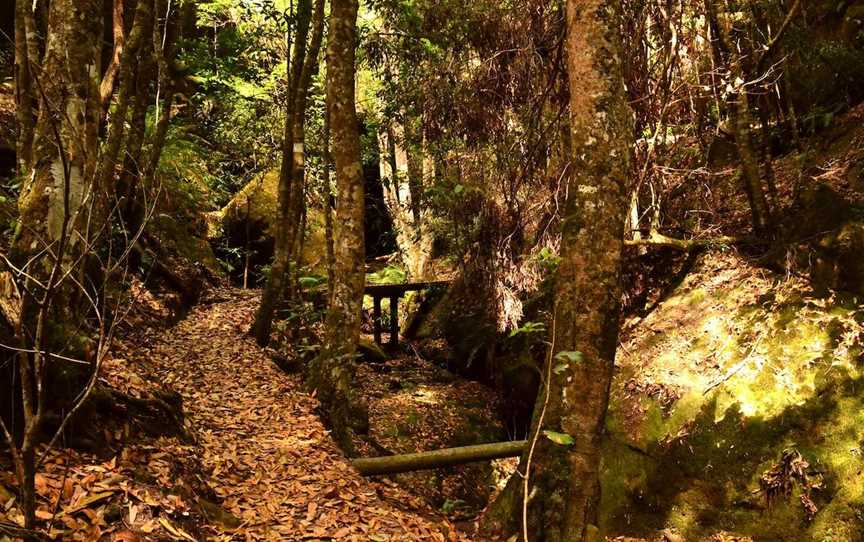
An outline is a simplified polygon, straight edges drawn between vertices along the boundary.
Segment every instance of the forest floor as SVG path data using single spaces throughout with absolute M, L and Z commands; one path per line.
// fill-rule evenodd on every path
M 420 355 L 408 343 L 406 351 L 396 351 L 391 359 L 375 363 L 360 363 L 356 379 L 362 383 L 362 393 L 369 407 L 370 421 L 369 439 L 379 448 L 363 450 L 363 455 L 401 454 L 509 440 L 500 416 L 500 399 L 492 387 L 459 377 Z M 518 458 L 509 458 L 438 469 L 404 473 L 393 476 L 395 481 L 440 510 L 467 530 L 472 530 L 472 523 L 480 514 L 495 493 L 503 488 L 518 463 Z
M 173 327 L 134 332 L 117 346 L 115 357 L 107 366 L 106 379 L 112 387 L 133 395 L 157 382 L 182 394 L 186 438 L 169 437 L 149 438 L 125 428 L 126 440 L 116 455 L 84 454 L 62 449 L 52 453 L 37 483 L 40 497 L 39 518 L 53 525 L 54 535 L 63 540 L 340 540 L 384 541 L 409 540 L 459 541 L 463 539 L 445 517 L 389 480 L 372 480 L 360 477 L 337 447 L 316 414 L 317 401 L 300 388 L 299 378 L 285 374 L 273 363 L 267 353 L 246 336 L 257 302 L 257 292 L 220 289 L 208 293 L 186 318 Z M 0 468 L 0 522 L 21 519 L 10 490 L 12 478 Z

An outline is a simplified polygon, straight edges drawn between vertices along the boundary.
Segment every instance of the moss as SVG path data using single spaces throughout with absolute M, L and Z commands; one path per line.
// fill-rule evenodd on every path
M 690 306 L 694 306 L 700 303 L 706 299 L 706 291 L 700 288 L 697 288 L 690 292 L 688 296 L 685 298 L 685 302 Z
M 156 232 L 161 241 L 190 264 L 198 263 L 202 265 L 212 273 L 220 274 L 220 267 L 209 243 L 203 238 L 196 236 L 188 227 L 172 217 L 164 215 L 159 215 L 152 220 L 149 227 Z
M 620 357 L 606 427 L 610 440 L 603 451 L 601 516 L 610 535 L 649 536 L 666 527 L 682 534 L 685 540 L 706 539 L 720 531 L 771 541 L 864 540 L 864 378 L 861 374 L 857 301 L 839 297 L 835 302 L 809 299 L 796 290 L 778 288 L 776 277 L 749 283 L 732 275 L 724 283 L 707 274 L 691 277 L 650 316 L 644 334 Z M 812 479 L 824 478 L 823 486 L 811 494 L 820 510 L 809 522 L 799 500 L 800 489 L 788 498 L 777 498 L 769 507 L 760 491 L 760 476 L 775 464 L 785 448 L 796 447 L 809 462 Z M 680 390 L 681 396 L 666 415 L 657 400 L 622 386 L 631 380 Z M 700 285 L 714 280 L 711 287 Z
M 628 447 L 621 442 L 609 439 L 604 443 L 602 464 L 600 470 L 600 476 L 602 489 L 601 496 L 601 506 L 600 527 L 605 531 L 615 531 L 615 526 L 628 523 L 633 514 L 628 505 L 640 501 L 646 497 L 648 474 L 654 466 L 650 458 Z

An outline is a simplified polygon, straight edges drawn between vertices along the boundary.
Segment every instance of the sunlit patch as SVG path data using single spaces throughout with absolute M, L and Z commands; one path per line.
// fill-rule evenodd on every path
M 860 471 L 864 448 L 864 401 L 860 397 L 862 324 L 856 321 L 857 307 L 846 307 L 837 300 L 812 298 L 806 280 L 778 276 L 753 268 L 736 255 L 706 254 L 682 284 L 650 314 L 635 322 L 622 349 L 607 426 L 613 442 L 603 462 L 603 515 L 610 524 L 637 522 L 643 501 L 667 509 L 663 526 L 679 532 L 702 529 L 700 515 L 704 513 L 726 525 L 740 527 L 765 539 L 774 539 L 792 522 L 801 522 L 801 505 L 795 496 L 775 507 L 766 510 L 759 491 L 758 478 L 791 443 L 800 448 L 808 462 L 844 482 L 822 495 L 821 510 L 807 532 L 844 534 L 835 526 L 851 513 L 850 505 L 864 500 L 864 472 Z M 668 406 L 651 390 L 674 388 L 678 399 Z M 731 501 L 752 504 L 752 511 L 727 505 Z

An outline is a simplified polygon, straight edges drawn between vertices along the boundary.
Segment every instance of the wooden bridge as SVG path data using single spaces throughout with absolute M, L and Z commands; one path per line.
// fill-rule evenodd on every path
M 389 344 L 393 346 L 398 345 L 399 328 L 398 311 L 399 299 L 410 291 L 422 291 L 437 286 L 449 285 L 449 281 L 430 281 L 426 282 L 413 282 L 398 284 L 370 284 L 365 287 L 364 294 L 373 297 L 373 321 L 374 339 L 377 344 L 382 344 L 381 303 L 382 298 L 389 298 L 390 304 Z

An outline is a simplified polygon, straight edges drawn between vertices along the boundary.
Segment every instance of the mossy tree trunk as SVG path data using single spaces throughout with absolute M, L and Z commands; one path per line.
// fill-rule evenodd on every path
M 26 527 L 31 530 L 35 523 L 35 470 L 36 450 L 48 399 L 45 374 L 48 368 L 43 350 L 53 351 L 57 341 L 48 331 L 55 316 L 67 320 L 68 296 L 53 294 L 61 268 L 65 269 L 69 246 L 77 241 L 78 251 L 90 237 L 75 216 L 92 190 L 91 180 L 95 178 L 99 145 L 98 132 L 101 107 L 99 99 L 102 1 L 94 0 L 55 0 L 50 3 L 44 57 L 34 64 L 35 46 L 26 43 L 30 57 L 21 56 L 16 91 L 25 110 L 18 119 L 25 124 L 19 135 L 18 147 L 24 153 L 20 162 L 23 183 L 19 203 L 19 222 L 10 253 L 13 272 L 21 274 L 22 290 L 15 327 L 16 338 L 22 350 L 16 357 L 22 399 L 23 429 L 15 426 L 10 432 L 19 434 L 17 438 L 2 428 L 12 450 L 19 482 Z M 26 30 L 25 42 L 30 41 L 35 23 L 31 7 L 18 5 L 16 28 Z M 35 125 L 31 124 L 33 96 L 39 96 Z
M 72 218 L 92 190 L 92 181 L 96 177 L 99 153 L 100 100 L 101 2 L 59 0 L 51 3 L 44 57 L 39 64 L 27 66 L 28 77 L 19 81 L 18 92 L 24 102 L 29 101 L 27 97 L 39 96 L 37 115 L 32 137 L 22 130 L 18 144 L 20 148 L 32 145 L 23 155 L 31 161 L 24 177 L 19 202 L 19 226 L 12 246 L 12 260 L 21 267 L 33 256 L 48 248 L 59 239 L 65 218 Z M 27 22 L 23 24 L 29 31 L 34 14 L 18 12 Z M 47 268 L 51 268 L 50 258 L 46 258 Z M 86 238 L 86 232 L 78 232 Z
M 107 243 L 117 219 L 110 199 L 114 194 L 120 149 L 138 149 L 142 146 L 127 134 L 127 114 L 143 58 L 151 54 L 143 46 L 152 40 L 164 87 L 168 72 L 162 49 L 167 40 L 156 21 L 156 12 L 168 18 L 168 0 L 139 0 L 130 31 L 119 57 L 117 90 L 111 114 L 106 118 L 103 72 L 103 26 L 106 19 L 103 0 L 53 0 L 49 3 L 18 2 L 16 11 L 16 94 L 19 106 L 18 165 L 22 183 L 17 226 L 8 258 L 0 268 L 0 278 L 6 285 L 0 293 L 0 307 L 14 330 L 16 344 L 15 369 L 18 374 L 14 396 L 20 400 L 20 416 L 15 420 L 0 419 L 0 433 L 10 447 L 21 489 L 21 503 L 28 529 L 34 524 L 36 452 L 49 410 L 59 411 L 61 421 L 48 446 L 54 445 L 70 419 L 94 388 L 100 365 L 108 349 L 117 320 L 105 301 L 108 281 L 123 264 L 135 241 L 121 248 Z M 81 362 L 78 371 L 59 368 L 57 356 Z M 82 388 L 55 393 L 60 379 Z M 151 142 L 151 160 L 158 160 L 160 145 Z M 117 41 L 126 38 L 115 31 Z
M 355 357 L 360 328 L 361 310 L 365 281 L 364 187 L 360 150 L 359 129 L 355 106 L 355 57 L 357 0 L 333 0 L 331 4 L 330 28 L 327 56 L 327 97 L 337 189 L 337 204 L 334 237 L 334 274 L 333 293 L 326 319 L 323 349 L 310 367 L 309 384 L 316 389 L 326 417 L 334 430 L 334 435 L 350 455 L 353 451 L 353 435 L 368 430 L 368 413 L 354 387 Z
M 520 521 L 522 537 L 538 542 L 581 542 L 598 539 L 597 517 L 600 494 L 599 478 L 600 450 L 618 335 L 621 287 L 620 274 L 624 223 L 628 208 L 627 184 L 632 140 L 632 117 L 625 96 L 615 17 L 619 4 L 610 0 L 569 0 L 567 4 L 567 64 L 569 76 L 572 141 L 572 164 L 563 229 L 561 261 L 555 289 L 555 304 L 551 350 L 533 418 L 528 450 L 522 457 L 519 469 L 527 477 L 513 476 L 501 499 L 490 512 L 489 523 L 493 529 L 513 532 Z M 528 496 L 527 503 L 523 509 L 523 496 Z

